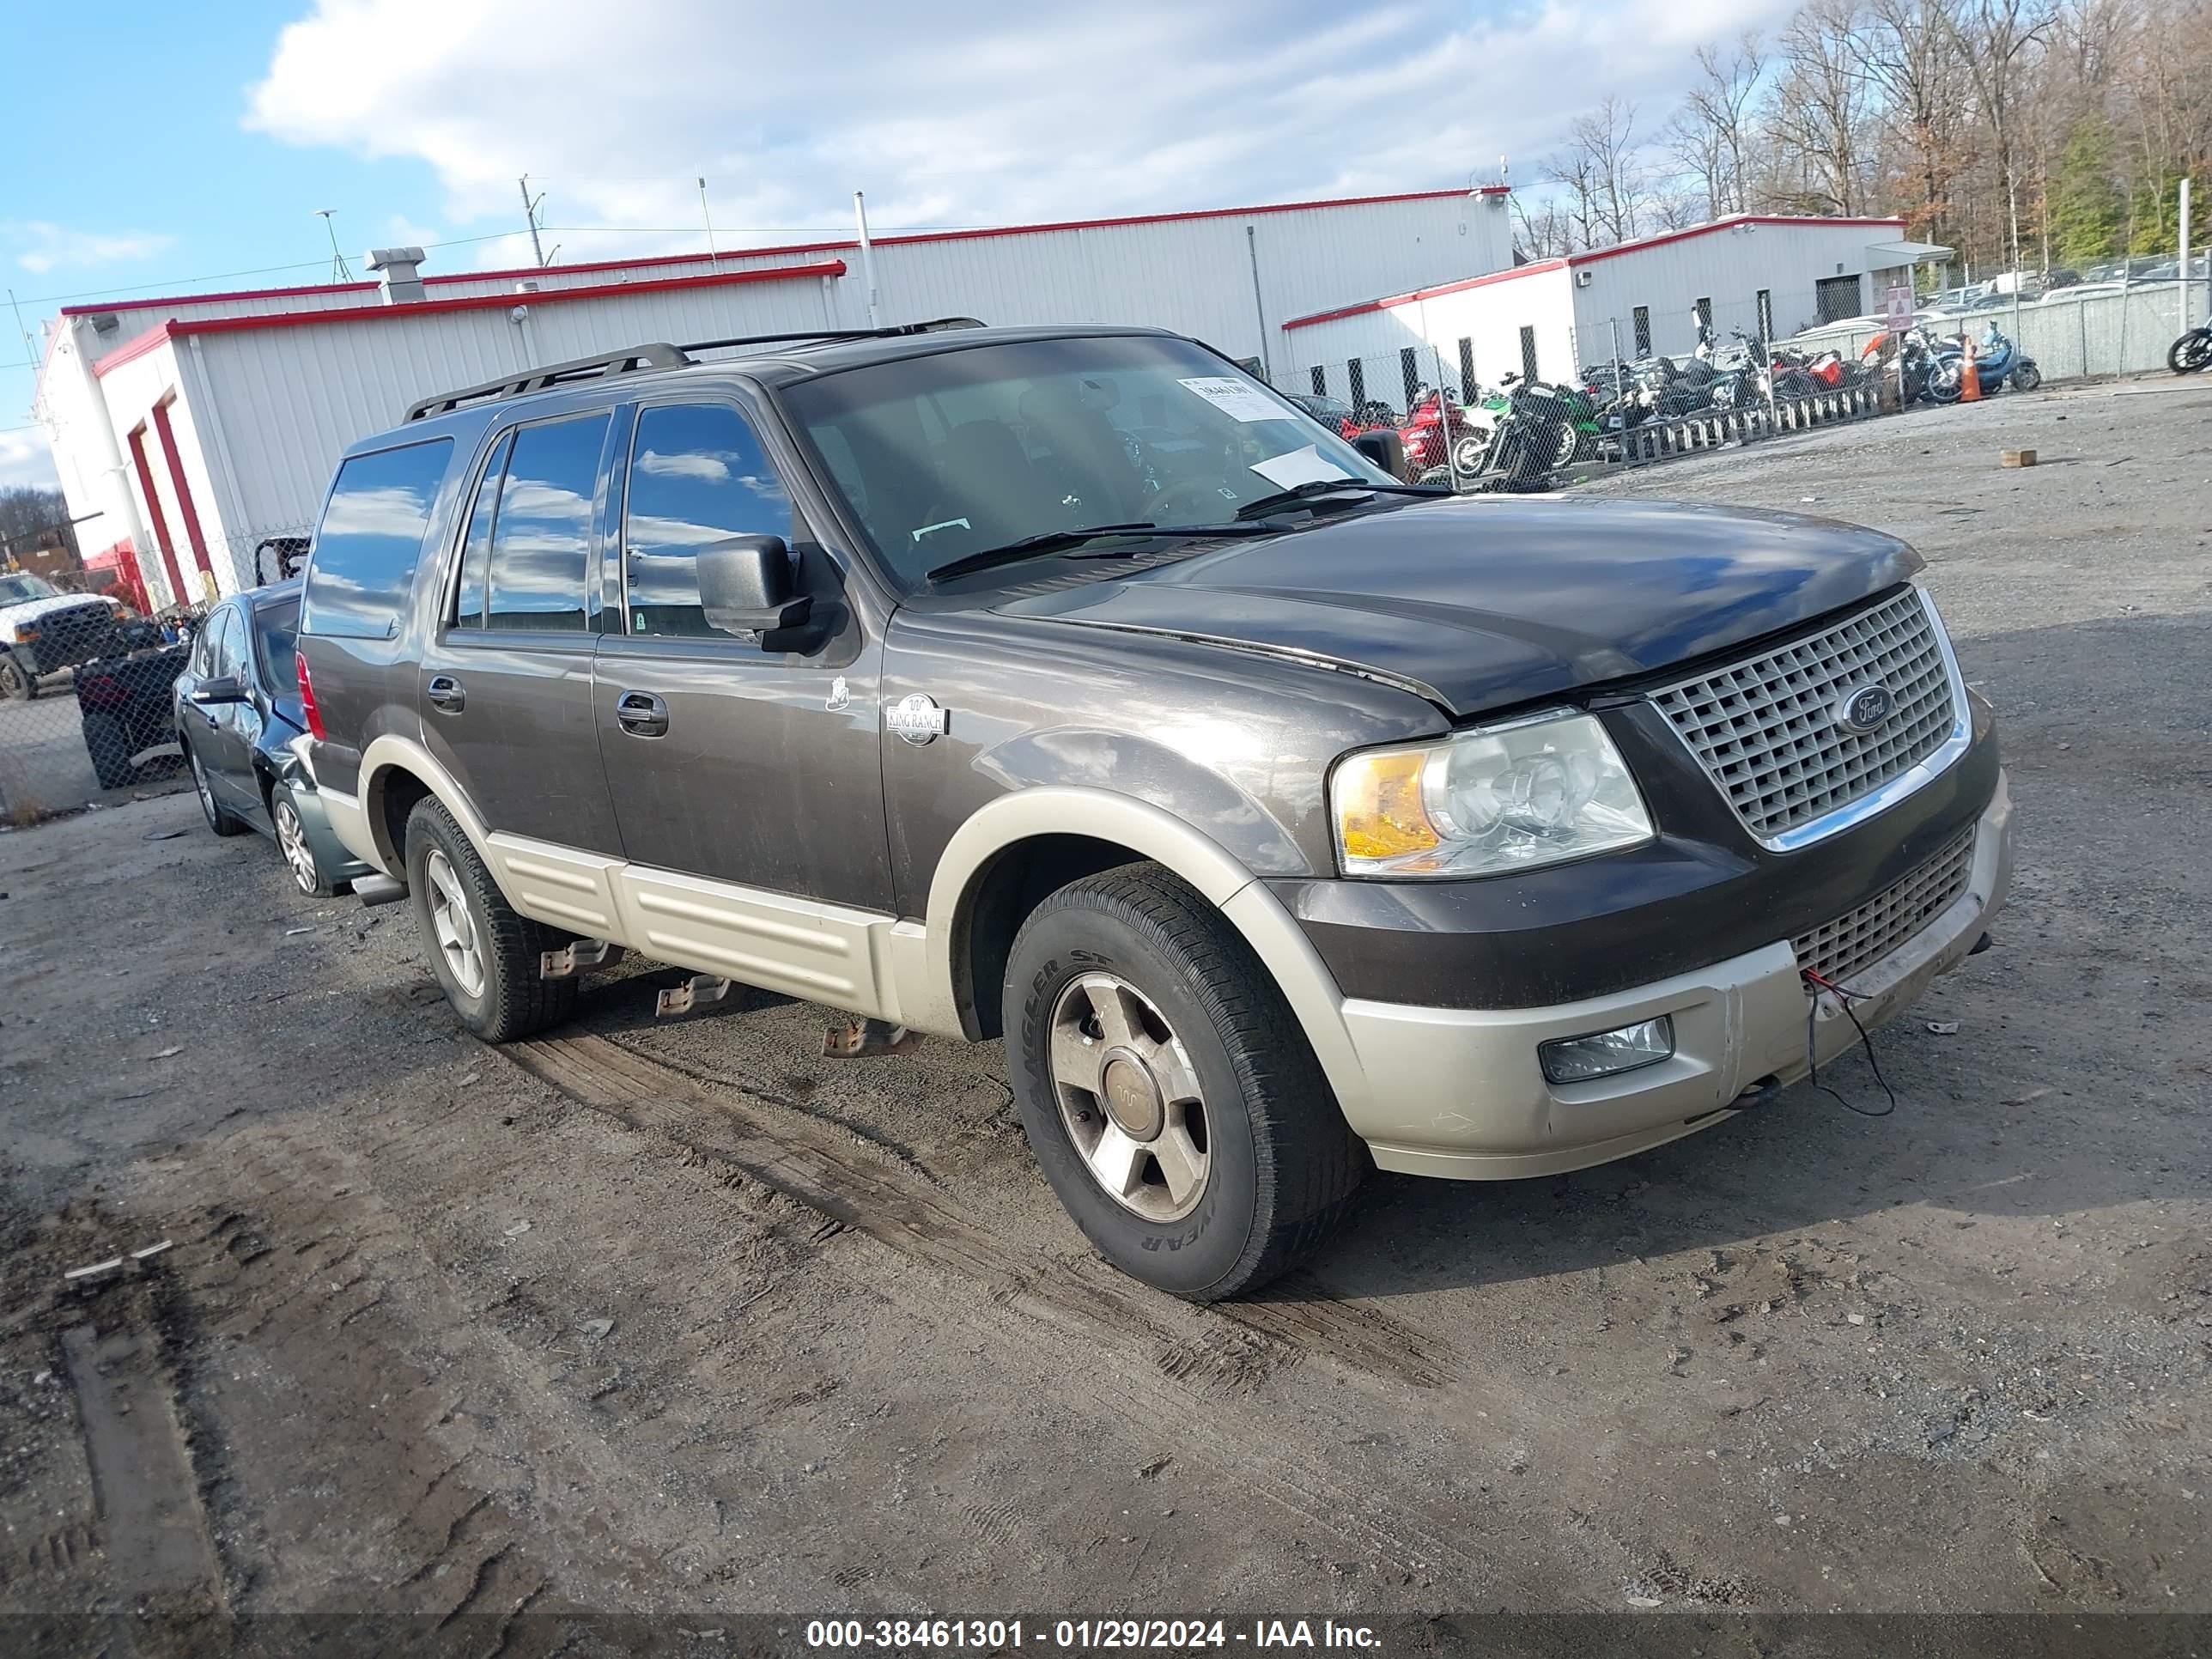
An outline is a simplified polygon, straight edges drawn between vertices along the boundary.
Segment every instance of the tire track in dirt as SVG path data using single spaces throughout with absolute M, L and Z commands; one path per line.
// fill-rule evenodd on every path
M 950 1206 L 942 1196 L 811 1116 L 779 1112 L 749 1091 L 703 1082 L 598 1036 L 563 1036 L 510 1044 L 496 1051 L 563 1096 L 631 1127 L 717 1160 L 979 1293 L 964 1311 L 1002 1341 L 1036 1350 L 1040 1326 L 1073 1346 L 1095 1401 L 1149 1432 L 1172 1425 L 1176 1440 L 1310 1525 L 1389 1561 L 1494 1595 L 1518 1568 L 1468 1548 L 1468 1517 L 1434 1494 L 1409 1493 L 1389 1484 L 1355 1485 L 1279 1431 L 1272 1407 L 1254 1394 L 1268 1377 L 1309 1356 L 1326 1358 L 1346 1380 L 1396 1405 L 1444 1381 L 1466 1378 L 1463 1355 L 1373 1310 L 1302 1296 L 1309 1280 L 1280 1302 L 1195 1308 L 1163 1297 L 1158 1314 L 1142 1305 L 1152 1294 L 1087 1263 L 1039 1272 L 993 1234 Z M 948 1299 L 916 1312 L 936 1322 L 963 1314 Z

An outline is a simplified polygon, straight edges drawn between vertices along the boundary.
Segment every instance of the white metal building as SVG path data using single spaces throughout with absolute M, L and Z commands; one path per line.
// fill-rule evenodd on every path
M 1700 315 L 1723 336 L 1735 327 L 1771 340 L 1816 324 L 1877 310 L 1891 281 L 1909 282 L 1914 263 L 1948 257 L 1948 249 L 1901 240 L 1902 220 L 1787 217 L 1741 215 L 1599 250 L 1501 270 L 1463 273 L 1455 280 L 1292 317 L 1284 325 L 1293 374 L 1276 374 L 1277 383 L 1356 401 L 1370 398 L 1402 409 L 1411 384 L 1494 385 L 1507 373 L 1557 381 L 1614 356 L 1684 355 L 1694 349 Z
M 639 342 L 867 325 L 869 304 L 854 241 L 832 240 L 777 248 L 404 279 L 69 307 L 49 325 L 36 396 L 65 494 L 85 549 L 134 567 L 153 606 L 251 583 L 251 551 L 261 537 L 306 532 L 343 447 L 399 420 L 411 401 L 453 388 Z M 1408 288 L 1506 264 L 1511 246 L 1504 189 L 1492 187 L 872 239 L 878 314 L 884 324 L 963 314 L 993 323 L 1124 322 L 1163 325 L 1193 335 L 1292 385 L 1285 320 L 1361 294 Z

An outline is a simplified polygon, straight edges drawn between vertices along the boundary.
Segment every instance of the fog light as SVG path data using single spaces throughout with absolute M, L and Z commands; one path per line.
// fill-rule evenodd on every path
M 1675 1050 L 1671 1017 L 1663 1016 L 1613 1030 L 1545 1042 L 1540 1046 L 1539 1055 L 1544 1075 L 1553 1085 L 1586 1082 L 1655 1064 L 1672 1057 Z

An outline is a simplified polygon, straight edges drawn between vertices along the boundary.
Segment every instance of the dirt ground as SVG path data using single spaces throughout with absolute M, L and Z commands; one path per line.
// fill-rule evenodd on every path
M 2212 1614 L 2212 389 L 2007 397 L 1683 462 L 1595 486 L 1832 514 L 1905 534 L 1923 550 L 1968 675 L 1999 707 L 2019 816 L 2017 883 L 1996 941 L 1875 1042 L 1897 1110 L 1869 1120 L 1808 1087 L 1709 1133 L 1605 1170 L 1500 1187 L 1376 1177 L 1336 1247 L 1265 1301 L 1201 1310 L 1149 1292 L 1095 1261 L 1030 1165 L 995 1046 L 850 1062 L 820 1059 L 824 1012 L 754 994 L 681 1023 L 652 1018 L 653 971 L 594 983 L 573 1029 L 498 1053 L 462 1033 L 434 988 L 405 910 L 299 898 L 265 841 L 211 837 L 185 794 L 0 835 L 8 949 L 0 971 L 0 1649 L 200 1651 L 232 1631 L 307 1651 L 316 1615 L 373 1615 L 379 1644 L 457 1636 L 468 1651 L 552 1651 L 561 1612 L 634 1613 L 700 1653 L 785 1644 L 814 1616 L 1403 1616 L 1388 1645 L 1443 1645 L 1449 1615 L 1531 1615 L 1486 1650 L 1588 1650 L 1694 1631 L 1708 1653 L 1776 1650 L 1738 1615 L 1904 1614 L 1890 1650 L 1962 1651 L 1931 1614 L 2057 1613 L 2007 1650 L 2082 1651 L 2106 1613 Z M 1823 1074 L 1856 1105 L 1881 1103 L 1864 1058 Z M 2000 471 L 1998 450 L 2025 444 L 2043 464 Z M 122 1255 L 124 1267 L 76 1281 L 64 1271 Z

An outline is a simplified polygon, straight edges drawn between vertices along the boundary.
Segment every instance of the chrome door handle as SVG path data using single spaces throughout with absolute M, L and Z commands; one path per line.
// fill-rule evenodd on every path
M 616 719 L 623 730 L 632 735 L 648 738 L 664 736 L 669 729 L 669 712 L 665 700 L 654 694 L 632 690 L 621 693 L 616 703 Z
M 457 678 L 450 675 L 440 674 L 432 677 L 425 687 L 425 698 L 434 708 L 446 713 L 458 713 L 464 708 L 465 700 L 465 690 Z

